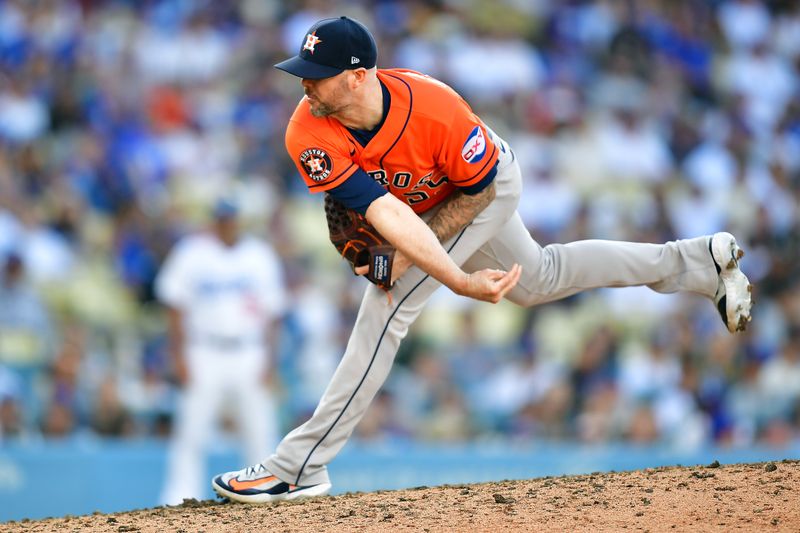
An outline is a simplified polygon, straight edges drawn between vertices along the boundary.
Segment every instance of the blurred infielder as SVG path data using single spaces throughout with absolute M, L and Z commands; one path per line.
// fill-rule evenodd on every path
M 235 205 L 223 199 L 216 205 L 211 231 L 188 236 L 178 242 L 167 258 L 156 280 L 157 297 L 167 306 L 170 349 L 179 383 L 182 387 L 170 449 L 165 483 L 161 499 L 164 504 L 179 504 L 185 498 L 202 498 L 205 494 L 205 473 L 206 447 L 224 407 L 231 407 L 243 442 L 243 454 L 249 462 L 258 460 L 277 442 L 275 405 L 268 386 L 276 324 L 286 305 L 282 270 L 277 256 L 268 244 L 252 236 L 240 236 Z
M 529 234 L 516 211 L 521 189 L 520 168 L 511 147 L 488 128 L 455 91 L 435 79 L 407 70 L 376 70 L 377 49 L 369 31 L 356 21 L 343 17 L 323 20 L 312 26 L 300 44 L 300 54 L 275 66 L 302 79 L 305 95 L 295 110 L 286 133 L 287 148 L 311 192 L 324 191 L 349 208 L 360 213 L 396 250 L 396 254 L 377 255 L 356 273 L 390 270 L 389 299 L 378 285 L 368 286 L 344 356 L 311 419 L 285 436 L 275 454 L 249 468 L 216 476 L 211 483 L 218 494 L 241 502 L 261 502 L 324 494 L 331 488 L 326 466 L 344 445 L 389 372 L 400 342 L 434 290 L 443 284 L 459 294 L 495 303 L 504 297 L 522 306 L 541 304 L 593 288 L 645 285 L 658 292 L 692 291 L 714 300 L 729 331 L 743 330 L 751 314 L 750 285 L 738 265 L 741 252 L 733 236 L 723 233 L 662 244 L 653 244 L 592 240 L 540 247 Z

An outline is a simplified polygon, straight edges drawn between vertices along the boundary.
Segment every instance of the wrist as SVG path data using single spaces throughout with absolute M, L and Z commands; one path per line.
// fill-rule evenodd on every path
M 468 294 L 468 290 L 470 281 L 470 274 L 461 271 L 458 277 L 457 276 L 456 286 L 451 288 L 455 293 L 463 296 Z

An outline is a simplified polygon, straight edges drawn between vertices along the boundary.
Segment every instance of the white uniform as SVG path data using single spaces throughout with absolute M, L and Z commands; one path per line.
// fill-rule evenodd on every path
M 166 504 L 180 504 L 183 498 L 203 498 L 206 492 L 205 473 L 205 450 L 223 405 L 233 406 L 247 461 L 255 462 L 277 443 L 277 422 L 274 401 L 264 383 L 264 374 L 271 356 L 265 334 L 268 324 L 284 312 L 287 300 L 280 263 L 272 249 L 261 240 L 244 236 L 230 248 L 210 233 L 190 236 L 179 242 L 166 259 L 156 281 L 156 293 L 161 302 L 182 312 L 186 363 L 189 376 L 178 405 L 162 500 Z

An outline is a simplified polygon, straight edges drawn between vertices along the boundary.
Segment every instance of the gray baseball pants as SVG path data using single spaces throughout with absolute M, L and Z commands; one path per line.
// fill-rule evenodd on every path
M 515 262 L 523 266 L 522 276 L 518 284 L 506 297 L 521 306 L 530 306 L 555 300 L 592 288 L 645 285 L 662 294 L 688 290 L 713 299 L 719 279 L 705 237 L 670 242 L 663 245 L 596 240 L 541 246 L 531 237 L 516 210 L 521 192 L 521 174 L 519 165 L 507 144 L 497 139 L 503 149 L 495 180 L 496 198 L 473 222 L 443 245 L 455 262 L 469 272 L 486 268 L 510 269 Z M 366 290 L 344 356 L 311 418 L 284 438 L 273 455 L 264 463 L 271 472 L 284 481 L 300 486 L 329 482 L 326 466 L 343 447 L 389 373 L 401 341 L 431 295 L 441 284 L 417 268 L 411 268 L 394 285 L 391 304 L 383 290 L 371 285 Z

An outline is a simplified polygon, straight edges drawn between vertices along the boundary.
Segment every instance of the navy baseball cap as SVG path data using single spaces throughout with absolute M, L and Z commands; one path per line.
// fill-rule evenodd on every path
M 279 69 L 301 78 L 310 79 L 322 79 L 337 75 L 345 70 L 360 68 L 371 68 L 376 65 L 377 55 L 377 48 L 374 38 L 366 27 L 358 21 L 344 17 L 323 19 L 314 24 L 305 35 L 298 55 L 274 65 Z

